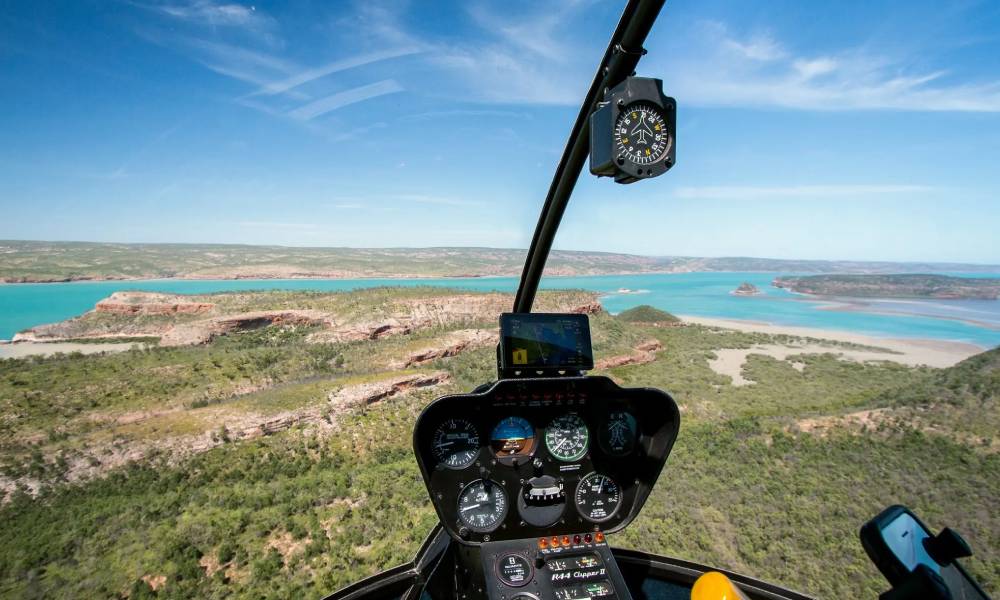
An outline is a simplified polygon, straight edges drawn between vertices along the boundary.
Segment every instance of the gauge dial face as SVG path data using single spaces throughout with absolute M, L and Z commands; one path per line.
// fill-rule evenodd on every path
M 637 421 L 633 415 L 624 411 L 617 411 L 611 413 L 601 428 L 598 435 L 601 448 L 607 454 L 618 457 L 630 454 L 634 448 L 637 438 Z
M 647 102 L 637 102 L 626 107 L 619 114 L 614 130 L 615 149 L 617 156 L 639 165 L 648 165 L 660 160 L 665 156 L 672 143 L 672 138 L 667 129 L 667 122 L 660 109 Z
M 529 456 L 534 452 L 535 443 L 534 428 L 525 418 L 511 416 L 500 421 L 494 429 L 491 435 L 491 446 L 495 454 L 499 457 L 514 457 Z
M 574 413 L 569 413 L 556 418 L 546 427 L 545 438 L 546 447 L 553 456 L 559 460 L 566 462 L 578 460 L 586 454 L 588 447 L 589 433 L 585 423 L 580 416 Z
M 594 472 L 585 476 L 580 482 L 577 487 L 575 499 L 578 511 L 587 520 L 597 523 L 607 521 L 615 515 L 621 503 L 622 497 L 620 487 L 608 476 Z
M 435 430 L 432 441 L 432 450 L 440 465 L 454 469 L 464 468 L 472 464 L 478 455 L 480 446 L 479 436 L 475 427 L 468 421 L 464 419 L 451 419 L 444 422 Z
M 508 506 L 506 493 L 500 485 L 493 481 L 480 479 L 468 484 L 461 492 L 458 503 L 458 514 L 461 522 L 475 532 L 488 532 L 497 528 L 506 515 Z

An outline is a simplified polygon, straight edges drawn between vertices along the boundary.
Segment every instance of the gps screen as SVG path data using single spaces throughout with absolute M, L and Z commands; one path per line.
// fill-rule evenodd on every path
M 526 370 L 539 369 L 552 370 L 567 369 L 588 370 L 594 368 L 588 316 L 581 314 L 530 313 L 505 313 L 500 316 L 502 368 L 509 370 Z

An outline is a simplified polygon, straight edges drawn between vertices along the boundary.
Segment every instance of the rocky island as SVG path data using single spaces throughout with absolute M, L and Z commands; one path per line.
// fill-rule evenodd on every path
M 895 274 L 891 275 L 866 274 L 862 275 L 825 275 L 782 277 L 774 278 L 773 286 L 798 293 L 823 296 L 886 298 L 978 299 L 995 300 L 1000 296 L 1000 278 L 971 278 L 924 274 Z
M 734 290 L 729 294 L 737 296 L 755 296 L 763 294 L 756 286 L 748 282 L 743 282 Z

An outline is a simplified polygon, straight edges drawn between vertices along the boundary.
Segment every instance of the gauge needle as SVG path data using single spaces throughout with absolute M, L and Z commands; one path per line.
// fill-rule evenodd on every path
M 477 503 L 477 504 L 461 508 L 460 511 L 463 512 L 477 508 L 482 505 Z

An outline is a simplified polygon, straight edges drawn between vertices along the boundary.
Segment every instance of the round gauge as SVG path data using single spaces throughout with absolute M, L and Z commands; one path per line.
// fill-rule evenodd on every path
M 499 457 L 509 457 L 530 456 L 534 450 L 535 442 L 534 430 L 531 424 L 525 419 L 521 417 L 511 416 L 500 421 L 494 429 L 491 435 L 491 445 L 495 454 Z
M 626 107 L 620 112 L 614 128 L 615 151 L 618 156 L 638 165 L 648 165 L 660 160 L 665 156 L 672 143 L 672 138 L 667 129 L 667 121 L 659 108 L 648 102 L 636 102 Z
M 630 454 L 634 448 L 637 438 L 637 421 L 633 415 L 624 411 L 617 411 L 609 414 L 608 418 L 599 431 L 598 435 L 599 443 L 603 451 L 609 455 L 618 457 Z
M 440 464 L 453 469 L 460 469 L 469 466 L 476 458 L 479 452 L 480 445 L 478 431 L 468 420 L 455 418 L 447 420 L 435 430 L 432 440 L 432 451 Z
M 593 472 L 581 479 L 577 487 L 575 500 L 579 512 L 586 519 L 592 522 L 603 522 L 613 517 L 621 504 L 621 491 L 618 485 L 608 476 Z
M 507 511 L 507 496 L 502 487 L 494 481 L 481 479 L 473 482 L 464 487 L 459 497 L 458 506 L 459 520 L 475 532 L 488 532 L 493 530 L 499 525 L 506 515 Z
M 578 460 L 586 454 L 588 448 L 589 434 L 586 425 L 580 416 L 574 413 L 569 413 L 554 419 L 546 428 L 545 437 L 546 446 L 551 454 L 559 460 L 566 462 Z

